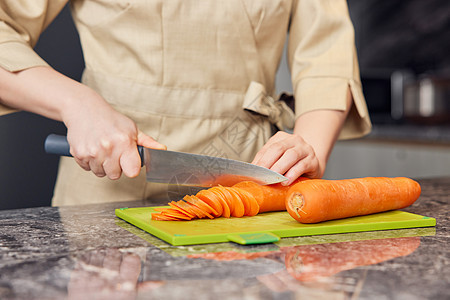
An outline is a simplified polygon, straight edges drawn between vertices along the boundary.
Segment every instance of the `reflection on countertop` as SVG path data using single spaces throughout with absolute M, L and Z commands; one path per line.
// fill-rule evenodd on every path
M 113 209 L 125 206 L 134 207 L 157 205 L 157 201 L 139 201 L 122 203 L 54 208 L 50 207 L 0 211 L 0 299 L 130 299 L 141 298 L 168 299 L 290 299 L 302 298 L 347 299 L 444 299 L 450 294 L 449 243 L 450 178 L 421 180 L 422 194 L 418 201 L 405 211 L 436 218 L 437 227 L 285 238 L 274 244 L 243 246 L 231 243 L 184 246 L 172 246 L 115 217 Z

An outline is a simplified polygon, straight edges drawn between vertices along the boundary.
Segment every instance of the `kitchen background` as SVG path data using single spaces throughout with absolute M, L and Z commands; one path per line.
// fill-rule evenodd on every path
M 450 102 L 449 89 L 450 67 L 450 2 L 446 0 L 393 0 L 389 1 L 367 0 L 348 0 L 350 12 L 355 28 L 355 34 L 364 92 L 374 126 L 373 132 L 367 138 L 338 142 L 331 156 L 325 177 L 331 179 L 370 176 L 406 176 L 418 178 L 441 176 L 450 176 Z M 0 209 L 9 209 L 50 205 L 59 157 L 45 154 L 43 150 L 43 141 L 49 133 L 65 133 L 65 127 L 60 123 L 27 112 L 21 112 L 0 117 Z M 36 50 L 54 68 L 74 79 L 79 80 L 84 65 L 77 34 L 71 19 L 67 6 L 39 40 Z M 284 57 L 277 78 L 278 91 L 292 91 L 288 69 Z

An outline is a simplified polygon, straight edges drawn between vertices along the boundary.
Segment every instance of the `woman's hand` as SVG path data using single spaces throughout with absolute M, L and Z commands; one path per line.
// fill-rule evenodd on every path
M 256 155 L 252 163 L 261 166 L 268 168 L 287 177 L 287 181 L 280 183 L 283 185 L 290 185 L 294 180 L 303 175 L 304 176 L 312 178 L 321 178 L 323 174 L 323 170 L 312 146 L 307 143 L 301 136 L 280 131 L 273 135 Z
M 148 148 L 165 149 L 165 147 L 140 131 L 132 120 L 116 111 L 93 91 L 83 99 L 88 99 L 84 105 L 85 109 L 76 112 L 68 108 L 67 113 L 63 114 L 63 120 L 68 129 L 68 139 L 70 146 L 70 151 L 76 162 L 84 169 L 88 171 L 92 171 L 97 177 L 107 177 L 114 180 L 120 178 L 122 173 L 128 177 L 134 177 L 139 174 L 141 167 L 141 161 L 137 149 L 137 144 Z
M 292 134 L 280 131 L 273 136 L 268 141 L 256 155 L 252 163 L 268 168 L 285 176 L 289 179 L 281 184 L 285 185 L 289 185 L 296 179 L 301 176 L 313 178 L 321 178 L 324 174 L 327 162 L 336 141 L 346 118 L 352 105 L 353 100 L 350 92 L 348 89 L 346 102 L 344 110 L 339 110 L 323 109 L 306 112 L 299 116 L 295 123 L 294 133 Z

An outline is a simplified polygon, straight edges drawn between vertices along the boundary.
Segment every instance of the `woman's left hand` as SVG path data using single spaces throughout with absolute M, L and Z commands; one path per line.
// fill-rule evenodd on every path
M 288 178 L 288 180 L 280 184 L 285 185 L 289 185 L 295 180 L 302 175 L 311 178 L 322 178 L 324 170 L 312 146 L 307 143 L 302 137 L 296 134 L 292 134 L 280 131 L 273 136 L 267 142 L 256 155 L 252 163 L 261 166 L 265 167 L 281 174 Z

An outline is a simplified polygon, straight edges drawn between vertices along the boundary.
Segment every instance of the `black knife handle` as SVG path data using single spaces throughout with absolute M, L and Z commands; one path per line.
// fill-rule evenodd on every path
M 51 134 L 47 136 L 47 137 L 44 144 L 44 148 L 46 153 L 59 155 L 64 156 L 73 157 L 70 153 L 70 147 L 66 136 L 54 134 Z
M 48 135 L 44 143 L 44 148 L 46 153 L 50 154 L 54 154 L 62 156 L 72 157 L 71 153 L 70 152 L 70 146 L 67 140 L 66 136 L 54 134 L 49 134 L 51 135 Z M 140 146 L 137 146 L 139 155 L 141 160 L 141 168 L 144 164 L 144 147 Z

